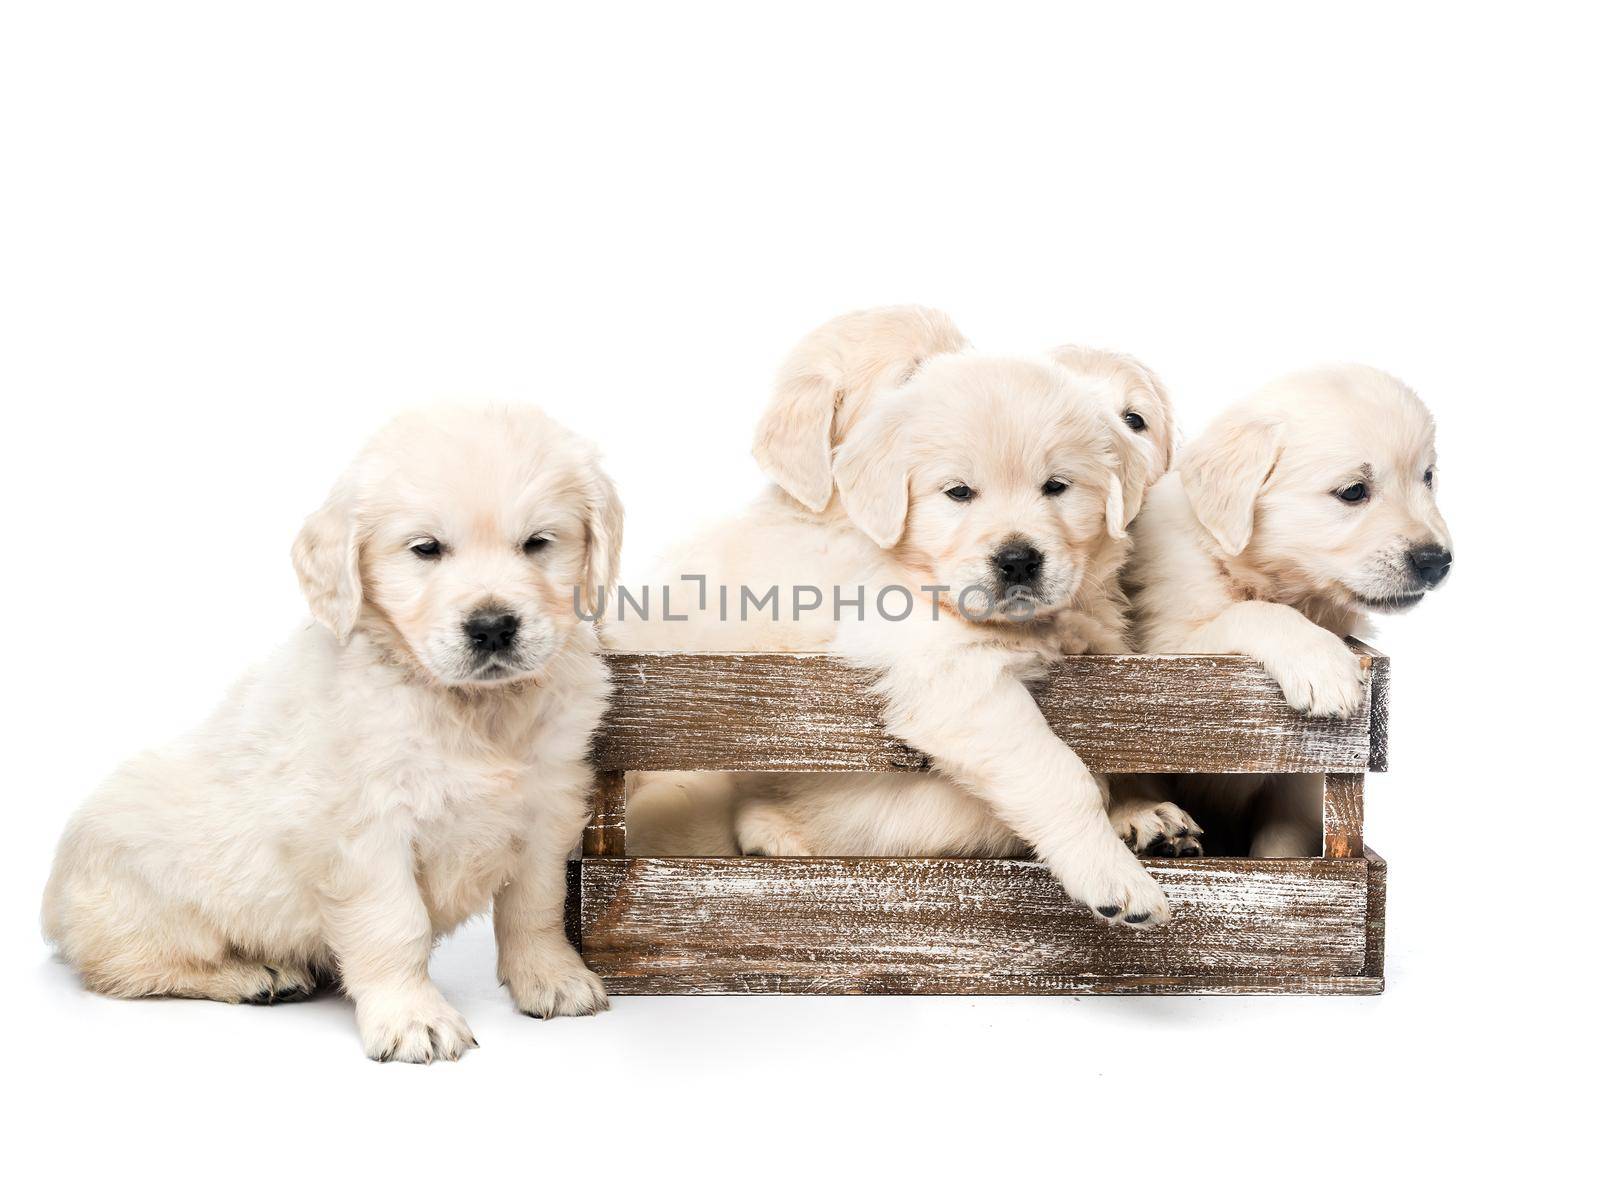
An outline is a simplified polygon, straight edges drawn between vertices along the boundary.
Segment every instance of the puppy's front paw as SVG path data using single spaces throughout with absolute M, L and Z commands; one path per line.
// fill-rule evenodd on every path
M 1122 843 L 1108 837 L 1096 850 L 1076 853 L 1075 858 L 1063 862 L 1057 873 L 1068 893 L 1106 921 L 1138 927 L 1156 926 L 1171 921 L 1171 910 L 1163 891 Z
M 563 940 L 555 943 L 528 948 L 515 967 L 506 968 L 502 978 L 521 1013 L 536 1018 L 591 1015 L 609 1009 L 609 1002 L 603 983 L 584 963 L 576 951 Z
M 1174 803 L 1134 799 L 1114 803 L 1108 812 L 1113 828 L 1121 839 L 1135 852 L 1164 857 L 1197 857 L 1203 854 L 1200 839 L 1203 831 L 1190 815 Z
M 1296 710 L 1315 716 L 1350 718 L 1360 711 L 1365 696 L 1365 676 L 1360 661 L 1339 638 L 1329 633 L 1324 633 L 1267 667 L 1280 686 L 1288 703 Z
M 1056 615 L 1051 640 L 1060 655 L 1115 654 L 1126 652 L 1128 648 L 1118 629 L 1107 626 L 1102 622 L 1080 612 L 1068 611 Z
M 380 994 L 358 1001 L 357 1016 L 364 1047 L 369 1058 L 382 1062 L 395 1061 L 426 1064 L 436 1060 L 455 1060 L 478 1044 L 464 1019 L 433 989 L 417 992 Z

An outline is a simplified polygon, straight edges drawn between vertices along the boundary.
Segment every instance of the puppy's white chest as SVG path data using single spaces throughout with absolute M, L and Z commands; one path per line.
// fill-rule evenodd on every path
M 525 770 L 492 771 L 461 769 L 441 779 L 436 800 L 429 809 L 419 809 L 414 831 L 414 847 L 419 887 L 437 930 L 446 930 L 483 909 L 495 892 L 512 876 L 520 849 L 531 829 L 535 814 L 525 788 Z
M 446 834 L 456 831 L 472 833 L 484 824 L 522 813 L 527 805 L 527 767 L 519 762 L 457 759 L 438 759 L 420 765 L 426 774 L 426 782 L 416 787 L 406 798 L 420 829 Z

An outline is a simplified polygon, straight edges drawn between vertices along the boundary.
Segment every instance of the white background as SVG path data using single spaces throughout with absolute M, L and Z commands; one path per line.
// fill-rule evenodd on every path
M 548 1191 L 552 1185 L 1098 1187 L 1317 1187 L 1468 1177 L 1542 1191 L 1588 1146 L 1593 1020 L 1578 999 L 1593 965 L 1593 778 L 1575 766 L 1591 728 L 1596 228 L 1594 26 L 1582 10 L 1279 6 L 741 5 L 82 5 L 8 5 L 0 29 L 0 402 L 4 408 L 4 967 L 8 1167 L 42 1167 L 56 1181 L 247 1193 L 383 1179 L 383 1189 Z M 436 975 L 484 1043 L 462 1063 L 423 1069 L 367 1063 L 343 1001 L 263 1009 L 85 996 L 37 935 L 37 900 L 66 814 L 118 760 L 200 719 L 233 676 L 305 617 L 286 556 L 291 537 L 361 440 L 394 410 L 448 396 L 532 400 L 601 443 L 629 508 L 627 561 L 636 571 L 688 527 L 756 492 L 747 438 L 787 345 L 831 314 L 888 301 L 940 305 L 984 348 L 1034 351 L 1067 339 L 1128 349 L 1163 375 L 1191 432 L 1231 399 L 1286 368 L 1352 358 L 1400 373 L 1432 404 L 1441 425 L 1442 496 L 1460 561 L 1448 588 L 1378 637 L 1395 659 L 1394 771 L 1370 784 L 1370 842 L 1391 860 L 1389 994 L 1377 999 L 622 999 L 601 1019 L 539 1023 L 518 1017 L 494 984 L 488 928 L 475 923 L 438 952 Z

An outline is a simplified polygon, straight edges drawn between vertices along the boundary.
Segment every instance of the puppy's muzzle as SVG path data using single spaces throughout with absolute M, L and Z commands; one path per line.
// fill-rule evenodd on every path
M 463 623 L 463 633 L 471 645 L 474 653 L 481 657 L 488 657 L 510 653 L 515 648 L 521 624 L 520 619 L 515 615 L 497 607 L 476 611 Z
M 1008 590 L 1017 587 L 1033 587 L 1037 584 L 1044 561 L 1044 556 L 1036 547 L 1025 541 L 1017 540 L 1004 543 L 991 559 L 992 565 L 1004 588 Z
M 1425 587 L 1431 589 L 1441 584 L 1449 572 L 1452 562 L 1452 555 L 1448 550 L 1437 544 L 1427 544 L 1411 549 L 1407 554 L 1407 561 L 1413 576 Z

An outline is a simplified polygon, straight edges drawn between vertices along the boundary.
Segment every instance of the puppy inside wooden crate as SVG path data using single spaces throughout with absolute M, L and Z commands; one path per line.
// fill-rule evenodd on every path
M 1438 505 L 1439 473 L 1432 416 L 1416 395 L 1393 376 L 1359 365 L 1297 374 L 1274 383 L 1221 415 L 1182 455 L 1177 469 L 1155 485 L 1133 530 L 1134 549 L 1124 579 L 1133 604 L 1132 640 L 1140 651 L 1154 653 L 1240 653 L 1262 663 L 1292 708 L 1310 718 L 1352 718 L 1364 708 L 1368 679 L 1345 637 L 1368 635 L 1369 615 L 1411 610 L 1444 581 L 1452 566 L 1452 540 Z M 1147 778 L 1142 787 L 1180 802 L 1207 826 L 1212 844 L 1263 857 L 1319 855 L 1323 847 L 1323 794 L 1316 777 L 1286 775 Z
M 870 778 L 817 775 L 652 778 L 635 797 L 638 825 L 653 834 L 676 809 L 727 821 L 706 834 L 749 854 L 1004 855 L 1031 848 L 1072 895 L 1109 921 L 1154 926 L 1171 916 L 1164 897 L 1123 840 L 1198 836 L 1198 827 L 1163 802 L 1107 812 L 1105 787 L 1042 718 L 1028 688 L 1067 652 L 1125 652 L 1125 611 L 1117 578 L 1128 551 L 1127 526 L 1168 455 L 1170 416 L 1164 394 L 1147 371 L 1125 358 L 1075 351 L 1032 358 L 985 357 L 972 351 L 944 315 L 915 308 L 855 313 L 824 326 L 801 343 L 785 367 L 757 438 L 757 456 L 779 484 L 744 516 L 709 532 L 677 554 L 657 588 L 695 577 L 715 600 L 674 604 L 687 622 L 632 620 L 621 609 L 606 631 L 615 649 L 829 651 L 868 674 L 861 686 L 891 733 L 934 762 L 936 773 Z M 744 601 L 751 594 L 776 596 L 770 619 Z

